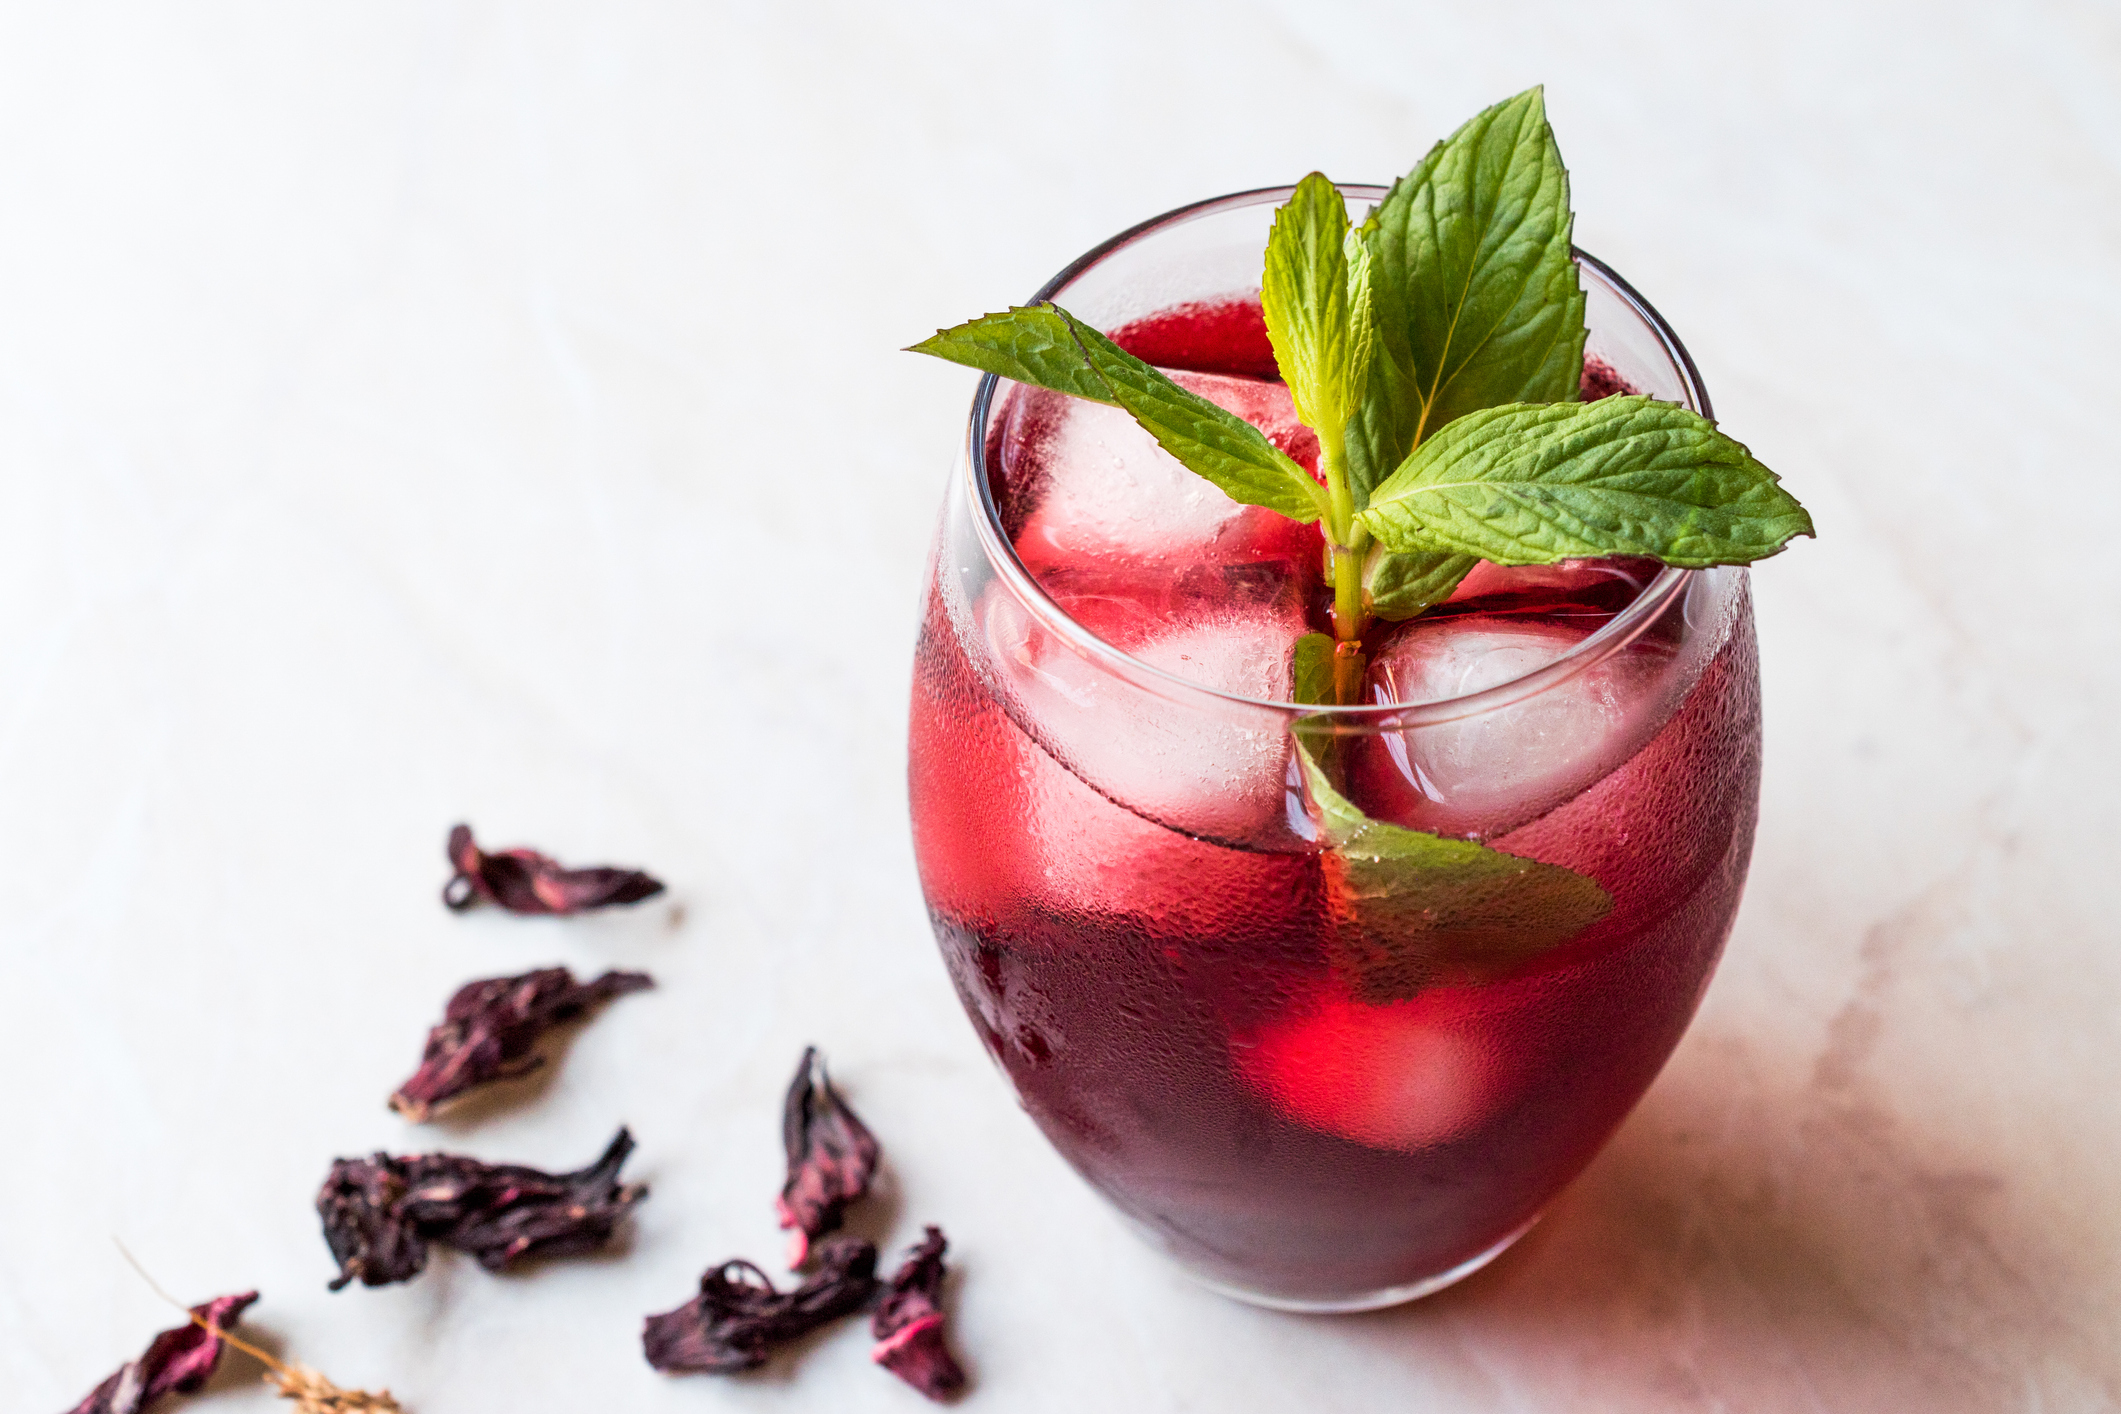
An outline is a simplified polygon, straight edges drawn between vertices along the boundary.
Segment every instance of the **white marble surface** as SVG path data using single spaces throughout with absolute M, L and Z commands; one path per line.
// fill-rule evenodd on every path
M 821 1041 L 892 1152 L 894 1245 L 941 1220 L 964 1267 L 956 1326 L 985 1410 L 2088 1410 L 2121 1407 L 2121 942 L 2109 901 L 2121 815 L 2115 328 L 2121 325 L 2121 18 L 2101 3 L 1482 4 L 654 5 L 25 5 L 0 9 L 0 1056 L 0 1407 L 64 1409 L 168 1317 L 110 1247 L 116 1235 L 180 1293 L 263 1287 L 256 1326 L 348 1383 L 390 1384 L 420 1414 L 537 1409 L 915 1409 L 845 1327 L 756 1380 L 661 1379 L 639 1361 L 639 1316 L 678 1302 L 710 1259 L 775 1252 L 776 1096 L 800 1044 Z M 1133 1245 L 1042 1144 L 978 1049 L 925 935 L 904 827 L 902 735 L 916 580 L 971 379 L 893 350 L 936 326 L 1019 297 L 1096 238 L 1185 200 L 1302 174 L 1385 179 L 1479 105 L 1542 79 L 1576 182 L 1580 240 L 1638 282 L 1690 341 L 1724 417 L 1813 507 L 1823 533 L 1758 574 L 1770 742 L 1761 833 L 1747 905 L 1700 1021 L 1619 1139 L 1515 1253 L 1457 1290 L 1407 1310 L 1341 1321 L 1268 1316 L 1193 1290 Z M 586 1160 L 624 1118 L 654 1190 L 625 1253 L 502 1280 L 447 1259 L 412 1286 L 332 1295 L 309 1198 L 332 1155 L 428 1142 L 558 1166 Z M 446 992 L 464 978 L 548 962 L 650 966 L 665 984 L 585 1029 L 547 1082 L 422 1134 L 382 1109 Z M 653 866 L 680 904 L 573 923 L 445 914 L 442 833 L 461 816 L 494 840 Z M 235 1369 L 210 1407 L 268 1407 Z

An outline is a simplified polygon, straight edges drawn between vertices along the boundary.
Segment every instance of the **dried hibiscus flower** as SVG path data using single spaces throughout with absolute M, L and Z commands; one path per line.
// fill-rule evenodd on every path
M 786 1096 L 783 1124 L 788 1176 L 776 1204 L 781 1228 L 792 1229 L 787 1260 L 791 1269 L 805 1266 L 813 1240 L 840 1227 L 846 1206 L 866 1194 L 878 1163 L 879 1144 L 832 1085 L 823 1060 L 815 1046 L 806 1048 Z
M 666 1372 L 737 1372 L 763 1365 L 771 1348 L 862 1308 L 876 1292 L 876 1249 L 867 1240 L 843 1235 L 818 1244 L 818 1270 L 797 1288 L 780 1293 L 766 1274 L 749 1261 L 733 1260 L 704 1273 L 697 1296 L 675 1310 L 647 1318 L 643 1334 L 644 1353 L 651 1367 Z
M 652 979 L 644 973 L 609 971 L 587 984 L 578 983 L 567 969 L 554 966 L 511 977 L 476 980 L 460 988 L 446 1004 L 444 1020 L 430 1031 L 419 1070 L 391 1096 L 390 1106 L 415 1122 L 424 1122 L 436 1106 L 488 1082 L 522 1076 L 539 1068 L 545 1062 L 531 1051 L 545 1031 L 619 995 L 653 987 Z
M 579 1171 L 557 1175 L 520 1165 L 494 1165 L 450 1153 L 395 1157 L 384 1154 L 335 1162 L 316 1200 L 326 1239 L 341 1273 L 329 1286 L 336 1291 L 356 1279 L 371 1287 L 407 1280 L 423 1269 L 430 1243 L 447 1246 L 474 1256 L 487 1270 L 498 1271 L 523 1258 L 574 1254 L 602 1248 L 630 1208 L 647 1195 L 645 1185 L 619 1183 L 616 1176 L 635 1143 L 623 1127 L 597 1162 Z
M 213 1373 L 222 1345 L 233 1347 L 260 1361 L 269 1371 L 264 1380 L 284 1398 L 296 1400 L 297 1414 L 405 1414 L 386 1389 L 381 1395 L 340 1388 L 311 1367 L 282 1360 L 230 1333 L 227 1328 L 258 1295 L 254 1292 L 189 1307 L 190 1324 L 162 1332 L 140 1360 L 127 1363 L 70 1414 L 138 1414 L 166 1393 L 192 1393 Z
M 611 905 L 635 903 L 662 893 L 665 885 L 644 872 L 605 866 L 566 869 L 548 856 L 523 847 L 491 852 L 479 849 L 467 824 L 458 824 L 448 834 L 447 855 L 456 872 L 443 889 L 443 902 L 458 912 L 484 900 L 516 913 L 564 915 Z
M 219 1329 L 233 1323 L 259 1296 L 255 1291 L 220 1297 L 190 1308 L 191 1322 L 158 1333 L 140 1357 L 123 1365 L 78 1404 L 70 1414 L 138 1414 L 171 1393 L 192 1393 L 200 1388 L 216 1368 L 223 1348 Z
M 929 1225 L 923 1241 L 915 1246 L 892 1279 L 872 1321 L 872 1333 L 878 1340 L 871 1357 L 931 1399 L 944 1400 L 965 1386 L 965 1375 L 944 1342 L 941 1290 L 947 1272 L 942 1257 L 948 1245 L 939 1227 Z

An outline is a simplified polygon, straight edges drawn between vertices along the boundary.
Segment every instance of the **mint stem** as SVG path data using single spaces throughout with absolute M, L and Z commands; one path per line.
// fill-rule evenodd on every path
M 1346 470 L 1344 429 L 1330 433 L 1320 431 L 1320 465 L 1326 482 L 1328 507 L 1320 523 L 1327 541 L 1327 558 L 1334 591 L 1332 618 L 1337 642 L 1334 661 L 1334 690 L 1337 705 L 1354 705 L 1360 701 L 1366 668 L 1361 642 L 1370 616 L 1365 609 L 1362 582 L 1363 548 L 1370 534 L 1355 521 L 1356 509 Z
M 1358 640 L 1346 640 L 1336 643 L 1334 658 L 1334 686 L 1337 705 L 1348 706 L 1359 704 L 1366 675 L 1366 657 Z

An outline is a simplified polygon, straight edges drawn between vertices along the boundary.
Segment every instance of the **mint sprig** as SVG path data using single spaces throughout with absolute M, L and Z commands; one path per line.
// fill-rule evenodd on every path
M 1327 491 L 1324 521 L 1328 575 L 1334 590 L 1333 618 L 1336 639 L 1356 647 L 1335 657 L 1336 687 L 1344 701 L 1359 693 L 1365 664 L 1360 651 L 1361 629 L 1368 615 L 1363 596 L 1363 553 L 1369 533 L 1356 525 L 1355 514 L 1362 504 L 1348 475 L 1345 435 L 1350 419 L 1366 398 L 1375 343 L 1370 252 L 1353 234 L 1340 191 L 1320 172 L 1306 175 L 1276 215 L 1265 250 L 1261 309 L 1274 352 L 1298 415 L 1320 438 L 1319 475 Z
M 1539 564 L 1600 555 L 1650 555 L 1680 566 L 1744 563 L 1776 553 L 1795 535 L 1814 533 L 1809 515 L 1750 452 L 1696 413 L 1642 396 L 1615 396 L 1591 403 L 1521 404 L 1478 410 L 1453 422 L 1415 451 L 1375 492 L 1358 520 L 1384 543 L 1400 551 L 1450 551 L 1503 564 Z
M 1307 175 L 1275 215 L 1262 273 L 1262 308 L 1278 364 L 1299 415 L 1319 436 L 1320 470 L 1315 480 L 1242 419 L 1187 391 L 1054 304 L 1008 311 L 940 332 L 914 349 L 1022 382 L 1124 408 L 1181 462 L 1234 498 L 1321 528 L 1332 595 L 1333 651 L 1317 659 L 1332 672 L 1333 702 L 1358 703 L 1367 677 L 1364 639 L 1372 616 L 1404 620 L 1447 598 L 1479 559 L 1516 565 L 1609 555 L 1647 556 L 1685 567 L 1754 561 L 1813 531 L 1809 515 L 1745 448 L 1688 411 L 1635 396 L 1579 404 L 1585 302 L 1570 242 L 1569 182 L 1537 87 L 1483 111 L 1434 149 L 1355 227 L 1336 188 L 1321 173 Z

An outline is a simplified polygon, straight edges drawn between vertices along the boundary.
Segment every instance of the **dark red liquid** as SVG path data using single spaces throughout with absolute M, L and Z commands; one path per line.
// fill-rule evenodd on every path
M 947 542 L 928 601 L 913 683 L 910 777 L 917 857 L 935 931 L 969 1016 L 1042 1130 L 1080 1173 L 1180 1259 L 1210 1279 L 1283 1301 L 1343 1302 L 1429 1278 L 1482 1253 L 1520 1228 L 1590 1159 L 1653 1078 L 1688 1023 L 1726 936 L 1745 876 L 1757 798 L 1759 722 L 1756 659 L 1743 586 L 1682 680 L 1625 708 L 1613 761 L 1522 819 L 1489 811 L 1495 847 L 1590 874 L 1614 897 L 1613 911 L 1578 937 L 1514 973 L 1460 979 L 1386 1006 L 1360 1002 L 1329 966 L 1324 938 L 1337 886 L 1324 858 L 1298 834 L 1241 850 L 1169 829 L 1075 775 L 998 700 L 974 614 L 952 613 Z M 1483 570 L 1420 631 L 1583 634 L 1632 603 L 1656 567 L 1622 562 L 1525 573 Z M 1136 353 L 1203 371 L 1254 371 L 1264 340 L 1253 305 L 1131 326 L 1115 336 Z M 1350 739 L 1350 791 L 1372 815 L 1443 831 L 1452 804 L 1425 800 L 1380 737 Z M 1647 673 L 1681 659 L 1686 626 L 1675 603 L 1630 649 Z
M 1113 330 L 1110 336 L 1126 352 L 1161 368 L 1278 379 L 1279 373 L 1261 306 L 1255 302 L 1227 301 L 1187 304 Z

